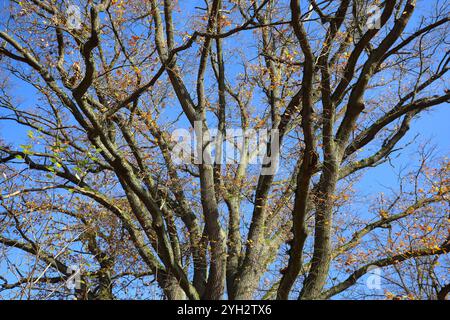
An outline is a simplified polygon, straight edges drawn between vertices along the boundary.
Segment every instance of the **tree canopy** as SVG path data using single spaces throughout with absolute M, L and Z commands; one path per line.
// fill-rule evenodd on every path
M 450 241 L 449 188 L 450 161 L 445 155 L 436 156 L 431 146 L 406 135 L 424 112 L 438 108 L 448 108 L 450 93 L 447 74 L 449 65 L 449 1 L 379 0 L 207 0 L 199 1 L 155 0 L 95 0 L 83 1 L 40 0 L 10 1 L 3 3 L 0 25 L 0 128 L 4 133 L 0 140 L 0 297 L 15 299 L 119 299 L 123 298 L 210 299 L 291 299 L 371 298 L 371 291 L 360 283 L 375 269 L 383 271 L 384 290 L 377 297 L 420 299 L 445 299 L 450 290 L 448 277 Z M 416 164 L 398 172 L 396 188 L 367 197 L 356 187 L 366 173 L 389 162 L 407 145 L 417 151 Z M 181 143 L 175 132 L 184 132 L 190 152 L 178 158 Z M 80 267 L 78 286 L 72 290 L 66 286 L 73 273 L 73 266 Z

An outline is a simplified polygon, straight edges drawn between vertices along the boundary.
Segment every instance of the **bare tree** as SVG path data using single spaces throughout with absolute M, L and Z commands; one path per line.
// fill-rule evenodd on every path
M 399 189 L 387 198 L 381 195 L 366 215 L 344 212 L 356 206 L 358 194 L 350 194 L 353 185 L 368 169 L 382 164 L 401 148 L 400 143 L 422 112 L 448 104 L 450 95 L 445 79 L 450 61 L 448 47 L 449 3 L 437 0 L 427 11 L 417 10 L 416 0 L 365 1 L 205 0 L 202 5 L 170 0 L 126 0 L 76 1 L 70 6 L 64 1 L 10 1 L 2 9 L 0 57 L 1 74 L 0 123 L 28 135 L 24 143 L 5 137 L 0 141 L 1 188 L 0 243 L 8 278 L 0 277 L 0 288 L 12 298 L 67 298 L 72 293 L 65 288 L 73 264 L 82 265 L 81 282 L 75 293 L 78 299 L 112 299 L 130 296 L 175 299 L 235 299 L 270 298 L 327 299 L 350 289 L 375 266 L 397 272 L 390 281 L 401 281 L 413 263 L 429 258 L 433 267 L 450 249 L 448 210 L 449 160 L 422 158 L 420 169 L 399 177 Z M 172 133 L 181 127 L 195 132 L 195 153 L 180 161 L 174 156 L 180 145 Z M 414 297 L 445 298 L 449 288 L 439 272 L 428 269 L 433 295 L 420 291 Z M 238 161 L 224 161 L 228 144 L 234 144 L 239 151 Z M 271 133 L 265 143 L 256 143 L 253 134 L 264 128 Z M 227 134 L 234 127 L 245 132 L 236 143 Z M 412 278 L 399 286 L 412 292 Z M 252 161 L 261 155 L 259 165 Z M 424 269 L 416 267 L 413 276 Z

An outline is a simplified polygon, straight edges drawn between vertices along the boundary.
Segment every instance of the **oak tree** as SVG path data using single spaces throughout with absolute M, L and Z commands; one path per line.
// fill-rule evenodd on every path
M 76 299 L 154 298 L 183 299 L 329 299 L 341 294 L 353 298 L 368 297 L 367 290 L 356 290 L 358 283 L 376 267 L 386 272 L 387 297 L 445 299 L 449 289 L 447 253 L 450 249 L 449 190 L 449 158 L 432 159 L 414 139 L 404 139 L 418 117 L 429 109 L 449 107 L 448 75 L 450 56 L 448 49 L 449 3 L 445 1 L 385 0 L 215 0 L 193 1 L 161 0 L 95 0 L 83 1 L 39 0 L 9 1 L 3 3 L 0 26 L 0 124 L 4 135 L 0 140 L 0 295 L 11 298 L 70 298 L 73 293 L 65 286 L 76 265 L 81 267 L 79 284 L 75 289 Z M 355 185 L 367 172 L 397 155 L 408 141 L 420 152 L 420 166 L 399 174 L 397 188 L 386 194 L 376 194 L 370 199 L 358 193 Z M 174 155 L 179 142 L 172 134 L 180 128 L 197 133 L 193 148 L 211 159 L 199 159 L 193 154 L 179 162 Z M 264 129 L 274 133 L 263 143 L 256 143 L 251 133 Z M 236 145 L 238 160 L 229 162 L 226 145 Z M 228 139 L 227 131 L 238 128 L 245 133 L 236 141 Z M 209 153 L 214 138 L 215 150 Z

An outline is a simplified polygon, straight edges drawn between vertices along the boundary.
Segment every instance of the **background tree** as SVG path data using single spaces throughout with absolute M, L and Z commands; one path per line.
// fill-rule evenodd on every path
M 415 298 L 444 298 L 448 290 L 449 213 L 448 209 L 449 161 L 421 154 L 419 169 L 399 173 L 399 186 L 389 194 L 380 194 L 361 214 L 357 201 L 369 202 L 353 188 L 366 171 L 387 161 L 404 146 L 399 143 L 422 112 L 448 104 L 450 95 L 445 78 L 449 68 L 448 36 L 449 6 L 447 1 L 437 1 L 425 11 L 416 10 L 416 1 L 377 1 L 349 0 L 335 1 L 213 0 L 203 1 L 147 0 L 75 1 L 71 7 L 64 0 L 29 1 L 7 1 L 2 10 L 0 57 L 2 84 L 0 123 L 17 132 L 26 132 L 26 139 L 0 140 L 2 222 L 0 232 L 3 268 L 9 276 L 0 278 L 3 295 L 13 298 L 66 298 L 73 294 L 64 287 L 72 264 L 82 265 L 82 286 L 74 293 L 78 299 L 148 298 L 189 299 L 235 299 L 270 298 L 328 299 L 340 294 L 361 297 L 356 284 L 375 266 L 387 271 L 386 282 L 398 287 L 385 294 Z M 226 137 L 227 129 L 268 129 L 279 133 L 263 148 L 264 164 L 252 165 L 252 137 L 243 135 L 238 143 L 240 160 L 235 163 L 210 162 L 178 163 L 172 155 L 177 142 L 170 138 L 174 129 L 196 127 L 202 125 L 196 140 L 199 151 L 209 150 L 212 135 Z M 280 144 L 278 172 L 265 170 L 274 163 L 271 146 Z M 218 138 L 214 159 L 222 159 L 225 141 Z

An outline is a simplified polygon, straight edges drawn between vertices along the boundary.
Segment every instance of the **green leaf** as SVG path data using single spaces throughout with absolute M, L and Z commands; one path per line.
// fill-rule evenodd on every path
M 32 148 L 32 146 L 30 145 L 20 145 L 21 148 L 25 150 L 28 150 Z

